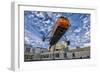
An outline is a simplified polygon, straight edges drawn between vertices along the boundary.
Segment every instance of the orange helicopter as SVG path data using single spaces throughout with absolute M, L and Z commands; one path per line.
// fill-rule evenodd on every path
M 64 17 L 65 16 L 62 16 L 58 18 L 56 22 L 55 22 L 52 30 L 50 35 L 51 37 L 49 39 L 49 43 L 50 41 L 49 46 L 50 44 L 49 49 L 59 41 L 60 39 L 65 33 L 68 29 L 70 25 L 69 19 Z M 44 39 L 43 38 L 43 40 L 44 40 Z

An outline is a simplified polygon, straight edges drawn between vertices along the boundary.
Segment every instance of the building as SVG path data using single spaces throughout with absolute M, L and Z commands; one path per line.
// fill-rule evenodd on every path
M 68 59 L 80 59 L 84 58 L 82 59 L 86 58 L 90 58 L 90 46 L 82 48 L 80 48 L 69 50 L 68 54 L 67 52 Z
M 24 61 L 31 61 L 40 60 L 41 58 L 41 53 L 47 52 L 49 51 L 45 48 L 35 47 L 37 48 L 30 48 L 28 47 L 24 49 Z
M 41 53 L 41 60 L 59 60 L 63 59 L 61 60 L 68 59 L 85 59 L 90 58 L 90 47 L 89 46 L 87 47 L 74 49 L 68 51 L 67 49 L 67 51 L 63 50 L 62 49 L 49 52 L 47 52 Z
M 54 51 L 62 51 L 67 47 L 68 47 L 66 42 L 62 41 L 60 42 L 59 42 L 55 45 L 52 46 L 50 50 L 51 52 Z
M 90 47 L 89 46 L 87 47 L 74 49 L 68 50 L 68 48 L 66 44 L 58 43 L 54 46 L 52 46 L 51 50 L 49 50 L 45 48 L 35 47 L 37 48 L 26 48 L 24 52 L 24 60 L 27 61 L 33 61 L 48 60 L 57 60 L 72 59 L 83 59 L 90 58 Z

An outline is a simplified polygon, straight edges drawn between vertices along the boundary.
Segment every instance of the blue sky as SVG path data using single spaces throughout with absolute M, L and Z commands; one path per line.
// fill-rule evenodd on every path
M 84 47 L 88 45 L 89 47 L 90 39 L 90 14 L 86 13 L 69 13 L 65 12 L 67 13 L 57 12 L 53 12 L 37 11 L 24 11 L 24 23 L 25 27 L 24 31 L 25 35 L 24 41 L 25 39 L 25 44 L 28 44 L 32 46 L 33 47 L 41 47 L 46 48 L 50 45 L 47 44 L 49 43 L 47 39 L 47 41 L 42 41 L 43 37 L 48 35 L 49 36 L 47 33 L 49 33 L 51 31 L 55 21 L 61 16 L 67 17 L 70 21 L 71 26 L 69 28 L 64 35 L 60 40 L 60 41 L 64 40 L 65 36 L 70 42 L 70 46 L 68 47 L 73 48 L 80 47 Z

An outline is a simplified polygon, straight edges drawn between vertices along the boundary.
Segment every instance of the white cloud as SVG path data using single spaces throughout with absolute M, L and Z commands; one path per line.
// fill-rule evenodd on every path
M 74 32 L 78 32 L 77 33 L 81 31 L 81 28 L 76 29 Z

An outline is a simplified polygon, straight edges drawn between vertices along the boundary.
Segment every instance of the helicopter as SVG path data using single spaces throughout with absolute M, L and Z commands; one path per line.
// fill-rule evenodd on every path
M 63 16 L 60 16 L 55 22 L 53 26 L 51 31 L 47 34 L 50 35 L 49 40 L 49 49 L 59 41 L 62 36 L 63 36 L 70 26 L 70 22 L 69 19 Z M 48 38 L 48 37 L 44 37 L 43 40 L 44 41 L 46 41 L 44 40 Z M 67 44 L 69 45 L 70 43 L 68 40 Z

